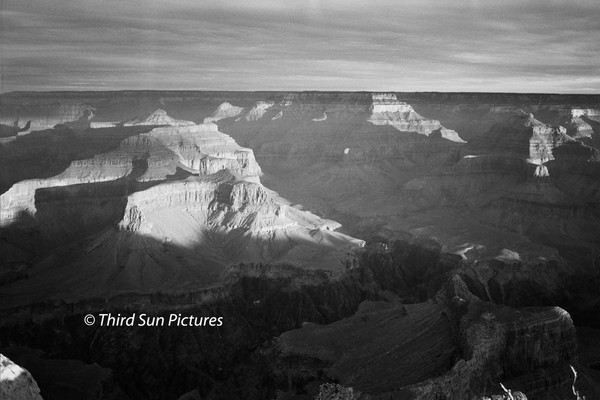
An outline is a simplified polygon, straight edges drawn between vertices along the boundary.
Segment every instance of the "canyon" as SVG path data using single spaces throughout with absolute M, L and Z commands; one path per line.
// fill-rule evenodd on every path
M 120 92 L 14 92 L 0 95 L 0 352 L 29 371 L 38 384 L 43 398 L 176 399 L 180 397 L 312 399 L 322 383 L 335 382 L 376 399 L 477 399 L 502 393 L 501 383 L 534 399 L 571 399 L 571 364 L 579 373 L 579 386 L 589 399 L 600 396 L 600 353 L 596 345 L 600 330 L 600 96 L 472 93 L 260 92 L 124 91 Z M 86 327 L 81 320 L 88 313 L 142 311 L 159 316 L 181 311 L 225 317 L 222 329 Z M 71 371 L 64 377 L 56 377 L 56 369 Z

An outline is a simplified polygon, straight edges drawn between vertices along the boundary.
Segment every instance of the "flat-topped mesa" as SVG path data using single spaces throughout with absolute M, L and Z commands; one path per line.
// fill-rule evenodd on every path
M 524 126 L 532 128 L 532 135 L 529 141 L 529 157 L 528 162 L 537 166 L 533 176 L 540 177 L 546 177 L 550 175 L 547 168 L 544 164 L 548 161 L 554 160 L 553 149 L 566 143 L 574 141 L 574 139 L 567 135 L 565 127 L 546 124 L 536 119 L 533 114 L 529 114 Z
M 572 109 L 571 110 L 571 114 L 572 118 L 582 117 L 583 116 L 587 117 L 592 120 L 599 122 L 600 122 L 600 109 L 593 109 L 587 108 L 589 109 L 579 108 L 574 108 Z
M 428 136 L 434 131 L 439 130 L 442 137 L 455 142 L 466 143 L 455 131 L 444 128 L 438 120 L 430 120 L 418 114 L 413 107 L 405 102 L 398 101 L 395 94 L 387 93 L 373 93 L 372 98 L 371 115 L 368 121 L 375 125 L 390 125 L 402 132 L 416 132 Z
M 165 146 L 179 156 L 179 161 L 187 168 L 196 173 L 203 175 L 209 175 L 224 169 L 228 169 L 245 179 L 258 182 L 262 172 L 256 161 L 252 150 L 238 145 L 230 136 L 218 131 L 216 123 L 205 123 L 201 124 L 181 127 L 164 127 L 156 128 L 149 132 L 148 136 L 156 138 Z
M 220 251 L 221 256 L 229 262 L 254 261 L 273 261 L 281 258 L 298 260 L 299 254 L 304 258 L 316 252 L 326 260 L 325 264 L 353 248 L 364 246 L 363 241 L 329 230 L 340 226 L 334 222 L 323 219 L 308 212 L 299 210 L 279 202 L 259 183 L 239 180 L 229 172 L 222 171 L 212 176 L 202 177 L 190 177 L 183 181 L 166 182 L 128 196 L 123 218 L 119 224 L 119 230 L 137 232 L 161 242 L 167 237 L 170 244 L 183 248 L 192 248 L 202 242 L 201 237 L 209 241 L 215 237 L 219 238 L 214 252 Z
M 152 227 L 145 216 L 171 208 L 176 209 L 184 209 L 197 220 L 204 221 L 212 226 L 226 226 L 230 228 L 239 228 L 250 229 L 254 220 L 247 217 L 251 214 L 265 218 L 274 219 L 275 216 L 283 218 L 285 214 L 282 210 L 282 205 L 275 202 L 269 195 L 263 186 L 258 183 L 237 180 L 231 173 L 221 172 L 212 176 L 204 177 L 192 177 L 185 180 L 166 183 L 133 194 L 128 197 L 124 218 L 119 225 L 121 229 L 138 231 L 150 232 Z M 246 214 L 242 219 L 234 214 L 238 213 Z

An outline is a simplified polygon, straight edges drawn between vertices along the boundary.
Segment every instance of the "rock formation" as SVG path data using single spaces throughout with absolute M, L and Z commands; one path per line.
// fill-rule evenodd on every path
M 236 117 L 244 111 L 244 108 L 235 106 L 227 102 L 220 104 L 211 117 L 206 117 L 204 120 L 205 123 L 216 122 L 222 119 Z
M 36 382 L 28 371 L 19 366 L 0 353 L 0 396 L 2 399 L 19 400 L 41 400 L 40 390 Z
M 373 95 L 372 113 L 369 119 L 370 122 L 376 125 L 390 125 L 400 131 L 409 132 L 417 132 L 428 137 L 434 130 L 440 130 L 442 137 L 455 142 L 465 143 L 455 131 L 445 128 L 436 120 L 428 120 L 416 113 L 412 106 L 404 102 L 398 101 L 395 94 L 387 93 Z
M 219 281 L 219 268 L 242 261 L 290 261 L 335 269 L 349 250 L 362 246 L 364 242 L 334 231 L 341 225 L 295 208 L 260 184 L 261 171 L 251 150 L 240 147 L 231 137 L 218 131 L 215 124 L 183 124 L 175 122 L 176 126 L 159 127 L 123 140 L 116 149 L 89 159 L 73 161 L 63 172 L 50 178 L 19 181 L 1 196 L 1 226 L 15 238 L 33 229 L 35 237 L 5 245 L 7 256 L 5 270 L 14 276 L 14 265 L 30 265 L 32 259 L 81 235 L 92 235 L 86 240 L 89 250 L 70 263 L 48 261 L 57 267 L 49 281 L 45 273 L 19 282 L 7 289 L 17 303 L 29 297 L 22 288 L 31 284 L 49 285 L 62 296 L 80 296 L 115 290 L 155 290 L 159 287 L 174 289 L 190 280 L 203 287 Z M 89 268 L 76 285 L 58 283 L 59 276 L 67 276 L 83 266 Z M 174 121 L 159 111 L 151 118 L 142 118 L 140 124 L 150 121 L 152 125 Z M 194 270 L 181 254 L 205 266 Z M 129 254 L 128 245 L 138 247 L 137 260 Z M 105 254 L 107 246 L 113 248 L 117 263 Z M 171 262 L 168 248 L 176 249 L 180 254 Z M 169 278 L 163 277 L 168 271 L 178 271 Z M 110 226 L 121 229 L 116 234 L 110 231 Z M 33 272 L 46 264 L 31 266 Z
M 357 391 L 380 396 L 480 398 L 501 394 L 499 383 L 533 398 L 552 399 L 553 393 L 569 395 L 569 359 L 581 373 L 582 392 L 595 396 L 593 365 L 600 362 L 589 341 L 581 341 L 586 358 L 576 361 L 573 326 L 598 327 L 599 299 L 600 161 L 599 96 L 456 93 L 194 92 L 11 93 L 2 95 L 0 155 L 0 346 L 20 344 L 85 361 L 78 369 L 95 362 L 122 375 L 128 395 L 162 400 L 188 393 L 206 398 L 235 398 L 243 387 L 265 386 L 248 397 L 271 399 L 280 388 L 313 392 L 329 378 Z M 104 309 L 135 311 L 143 308 L 158 313 L 182 310 L 223 311 L 233 323 L 216 332 L 83 330 L 82 316 Z M 287 353 L 280 361 L 289 364 L 284 377 L 272 369 L 270 340 L 282 334 L 279 341 Z M 178 381 L 172 384 L 154 370 L 155 354 Z
M 9 126 L 9 125 L 0 124 L 0 138 L 7 138 L 18 135 L 21 131 L 22 132 L 29 130 L 31 125 L 31 121 L 29 121 L 21 128 L 19 125 L 19 121 L 18 119 L 14 121 L 13 125 Z
M 574 125 L 576 131 L 575 136 L 577 138 L 591 138 L 594 132 L 594 130 L 591 124 L 592 122 L 596 122 L 600 123 L 600 110 L 596 109 L 571 109 L 571 117 L 570 124 Z
M 534 118 L 533 114 L 529 114 L 529 118 L 525 124 L 526 127 L 531 127 L 533 132 L 530 141 L 529 154 L 531 155 L 527 161 L 537 166 L 534 175 L 538 177 L 544 177 L 549 176 L 548 170 L 545 163 L 555 159 L 552 152 L 555 148 L 562 145 L 566 142 L 575 140 L 566 134 L 566 129 L 561 126 L 549 126 L 540 122 Z
M 289 381 L 309 383 L 313 380 L 334 380 L 367 394 L 376 399 L 393 398 L 413 399 L 454 398 L 470 398 L 483 395 L 488 383 L 546 369 L 551 370 L 555 365 L 564 366 L 576 357 L 575 329 L 569 314 L 560 308 L 538 309 L 511 309 L 483 303 L 470 294 L 459 278 L 455 277 L 430 302 L 408 305 L 389 303 L 363 303 L 355 315 L 329 325 L 305 324 L 302 328 L 284 333 L 278 340 L 283 373 L 290 374 Z M 534 392 L 542 387 L 524 387 L 523 393 Z M 564 385 L 568 379 L 568 375 L 555 384 Z M 546 333 L 542 337 L 533 333 L 540 330 Z
M 69 101 L 58 103 L 42 100 L 41 102 L 29 105 L 19 104 L 14 105 L 3 103 L 5 110 L 0 117 L 0 124 L 7 125 L 12 125 L 15 119 L 27 121 L 31 121 L 28 127 L 28 131 L 48 129 L 60 124 L 79 121 L 87 121 L 94 117 L 94 107 L 88 104 L 75 101 Z
M 268 109 L 272 107 L 274 103 L 271 101 L 259 101 L 251 108 L 245 116 L 246 121 L 256 121 L 264 116 Z
M 169 116 L 165 110 L 161 109 L 158 109 L 150 113 L 127 120 L 119 122 L 91 122 L 90 127 L 93 128 L 105 128 L 119 126 L 185 126 L 194 125 L 193 121 L 177 120 Z

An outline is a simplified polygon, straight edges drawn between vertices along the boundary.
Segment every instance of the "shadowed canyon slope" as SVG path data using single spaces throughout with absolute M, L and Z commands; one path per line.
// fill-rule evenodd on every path
M 230 365 L 256 370 L 246 383 L 260 381 L 291 396 L 314 395 L 320 382 L 336 381 L 378 398 L 471 398 L 496 392 L 501 381 L 542 400 L 569 393 L 570 364 L 576 364 L 587 393 L 597 393 L 599 352 L 580 353 L 594 347 L 575 333 L 575 325 L 592 338 L 599 327 L 600 296 L 600 96 L 442 93 L 242 92 L 138 92 L 9 93 L 1 96 L 0 181 L 0 296 L 4 317 L 0 347 L 19 344 L 46 351 L 43 361 L 18 348 L 7 355 L 32 372 L 38 364 L 77 360 L 98 364 L 95 381 L 134 398 L 173 398 L 196 389 L 205 398 L 222 398 L 238 375 Z M 178 385 L 150 379 L 151 362 L 115 330 L 97 334 L 81 330 L 81 315 L 105 309 L 131 311 L 140 305 L 157 313 L 181 309 L 219 310 L 243 326 L 204 338 L 198 333 L 182 338 L 196 359 L 180 358 L 176 339 L 168 333 L 126 332 L 154 351 L 179 355 L 164 361 L 181 379 Z M 140 369 L 133 370 L 105 352 L 125 353 Z M 60 340 L 42 338 L 49 326 L 74 349 L 66 351 Z M 38 333 L 19 335 L 30 322 Z M 227 350 L 217 345 L 221 339 L 230 344 Z
M 238 146 L 232 138 L 220 132 L 214 123 L 196 124 L 171 118 L 161 109 L 142 117 L 100 128 L 70 129 L 66 121 L 52 128 L 50 134 L 67 135 L 58 151 L 70 152 L 70 143 L 119 127 L 123 131 L 146 125 L 145 132 L 134 134 L 114 144 L 114 148 L 87 158 L 70 154 L 74 160 L 59 174 L 46 178 L 27 179 L 16 182 L 1 195 L 1 226 L 3 237 L 3 270 L 5 279 L 18 278 L 2 292 L 11 299 L 4 302 L 16 304 L 49 297 L 90 297 L 125 291 L 148 291 L 211 286 L 221 281 L 223 267 L 243 261 L 292 261 L 312 268 L 338 264 L 352 248 L 361 247 L 362 241 L 334 231 L 341 225 L 295 208 L 260 184 L 261 170 L 251 150 Z M 20 149 L 22 135 L 3 145 L 8 159 Z M 21 281 L 15 271 L 27 273 L 28 278 Z

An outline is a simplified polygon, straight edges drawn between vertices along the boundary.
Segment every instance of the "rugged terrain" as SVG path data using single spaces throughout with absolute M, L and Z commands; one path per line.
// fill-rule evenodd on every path
M 89 377 L 92 396 L 169 399 L 194 390 L 204 398 L 267 397 L 313 396 L 320 383 L 335 381 L 377 398 L 472 398 L 497 392 L 502 381 L 536 399 L 568 398 L 570 387 L 570 364 L 577 365 L 584 391 L 598 395 L 598 353 L 591 350 L 600 306 L 600 96 L 442 93 L 116 92 L 12 93 L 0 97 L 0 298 L 1 305 L 0 351 L 42 378 L 39 382 L 43 398 L 78 397 L 72 383 L 54 384 L 52 368 L 64 368 Z M 81 322 L 84 313 L 106 310 L 150 310 L 161 315 L 174 310 L 220 311 L 230 322 L 216 333 L 161 329 L 87 328 Z M 156 355 L 176 382 L 166 383 L 149 354 Z M 258 392 L 244 393 L 255 385 Z

